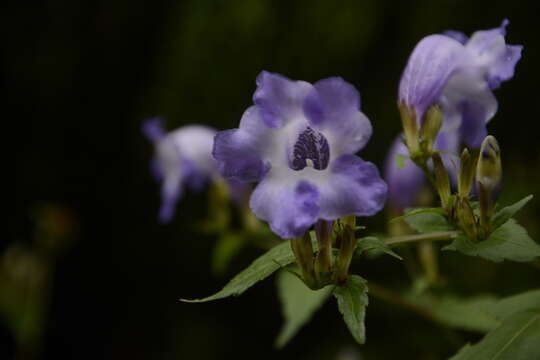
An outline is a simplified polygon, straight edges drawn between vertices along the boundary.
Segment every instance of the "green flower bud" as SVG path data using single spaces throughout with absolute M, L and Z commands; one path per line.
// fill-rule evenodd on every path
M 418 135 L 418 129 L 415 110 L 411 108 L 409 108 L 403 103 L 399 103 L 399 109 L 403 128 L 405 136 L 405 141 L 408 149 L 411 155 L 419 152 L 420 151 Z
M 439 153 L 433 153 L 432 158 L 434 163 L 435 171 L 435 183 L 439 196 L 441 200 L 441 204 L 443 208 L 447 208 L 451 194 L 451 190 L 450 185 L 448 174 Z
M 476 178 L 477 182 L 482 184 L 485 189 L 490 192 L 497 186 L 501 179 L 502 175 L 502 169 L 500 155 L 500 149 L 497 140 L 492 136 L 487 136 L 482 143 L 476 171 Z
M 420 131 L 420 146 L 422 151 L 428 154 L 432 152 L 433 145 L 441 127 L 443 122 L 443 114 L 441 109 L 439 105 L 431 105 L 428 109 L 424 116 L 422 124 Z
M 478 236 L 478 232 L 476 219 L 473 211 L 469 203 L 468 199 L 464 198 L 458 198 L 456 205 L 456 210 L 457 216 L 459 223 L 463 230 L 471 239 L 475 240 Z
M 461 154 L 460 169 L 459 177 L 458 182 L 458 194 L 462 197 L 467 197 L 472 189 L 476 167 L 477 158 L 472 156 L 466 147 Z

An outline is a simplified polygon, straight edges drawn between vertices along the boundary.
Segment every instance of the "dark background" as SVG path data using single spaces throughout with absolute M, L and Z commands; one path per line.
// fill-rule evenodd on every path
M 356 348 L 333 304 L 327 304 L 289 346 L 279 353 L 271 347 L 282 321 L 272 279 L 256 286 L 241 297 L 205 304 L 185 304 L 177 302 L 178 297 L 198 297 L 212 293 L 260 252 L 248 248 L 232 266 L 226 278 L 217 278 L 208 270 L 213 239 L 194 230 L 193 224 L 205 215 L 205 194 L 189 194 L 179 206 L 179 212 L 172 225 L 157 225 L 158 189 L 147 169 L 153 148 L 140 133 L 141 121 L 150 116 L 164 116 L 170 129 L 189 123 L 204 123 L 220 129 L 236 127 L 244 109 L 250 105 L 256 75 L 263 69 L 311 82 L 336 74 L 353 83 L 361 93 L 363 110 L 372 121 L 375 135 L 361 155 L 382 166 L 387 148 L 401 127 L 395 106 L 398 81 L 411 49 L 425 35 L 454 28 L 468 33 L 498 26 L 505 16 L 510 19 L 507 42 L 526 46 L 514 79 L 495 92 L 501 107 L 488 129 L 501 143 L 505 173 L 501 202 L 509 203 L 538 190 L 540 160 L 537 133 L 539 68 L 538 17 L 533 1 L 294 1 L 249 0 L 241 1 L 78 1 L 54 0 L 41 3 L 11 2 L 2 19 L 5 100 L 14 113 L 3 122 L 16 124 L 16 133 L 4 132 L 4 139 L 15 138 L 15 208 L 9 236 L 1 240 L 0 253 L 15 242 L 31 242 L 36 230 L 31 209 L 46 203 L 66 208 L 77 227 L 73 246 L 58 258 L 42 346 L 42 359 L 309 359 L 334 359 L 359 350 L 364 359 L 394 358 L 439 359 L 454 353 L 465 340 L 476 341 L 479 335 L 446 331 L 400 308 L 372 299 L 367 313 L 368 344 Z M 459 294 L 491 293 L 509 295 L 538 285 L 538 270 L 524 264 L 495 264 L 446 253 L 441 263 Z M 399 290 L 409 286 L 401 264 L 391 259 L 379 259 L 359 264 L 357 271 L 369 280 L 373 279 Z M 533 238 L 539 239 L 538 199 L 519 216 Z M 9 354 L 14 342 L 8 326 L 1 326 L 0 358 Z M 374 231 L 384 230 L 384 214 L 368 221 Z

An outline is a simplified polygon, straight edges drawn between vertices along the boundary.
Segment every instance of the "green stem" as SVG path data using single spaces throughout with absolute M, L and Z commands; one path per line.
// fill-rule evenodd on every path
M 438 241 L 451 240 L 457 237 L 457 235 L 461 234 L 461 231 L 450 231 L 446 232 L 442 232 L 425 234 L 413 235 L 399 236 L 390 238 L 385 241 L 387 245 L 393 246 L 397 246 L 401 245 L 426 241 Z

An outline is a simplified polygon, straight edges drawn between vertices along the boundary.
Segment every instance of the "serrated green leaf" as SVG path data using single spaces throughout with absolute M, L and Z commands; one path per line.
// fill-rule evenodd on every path
M 522 208 L 533 198 L 533 195 L 530 195 L 509 206 L 503 208 L 495 214 L 492 220 L 492 226 L 494 230 L 501 226 L 505 223 L 511 218 Z
M 338 308 L 343 317 L 346 324 L 355 340 L 362 345 L 365 341 L 365 327 L 364 323 L 366 306 L 368 305 L 368 294 L 367 281 L 361 277 L 356 275 L 351 275 L 343 286 L 339 286 L 334 289 L 334 295 L 337 299 L 338 304 Z
M 509 260 L 521 262 L 531 261 L 540 256 L 540 246 L 529 237 L 526 230 L 512 219 L 510 219 L 491 234 L 488 239 L 479 242 L 475 242 L 463 235 L 458 237 L 449 245 L 443 248 L 443 250 L 454 250 L 470 256 L 478 256 L 491 261 L 498 262 L 505 260 Z
M 244 247 L 246 243 L 246 239 L 238 233 L 228 233 L 220 237 L 213 250 L 212 257 L 212 268 L 215 274 L 222 274 L 236 254 Z
M 360 256 L 364 252 L 369 251 L 373 251 L 382 252 L 392 256 L 402 261 L 402 258 L 392 250 L 390 248 L 384 241 L 377 237 L 371 236 L 370 237 L 366 237 L 358 239 L 356 248 L 355 253 L 356 256 Z
M 448 221 L 445 216 L 439 213 L 433 212 L 418 212 L 413 214 L 406 216 L 404 220 L 408 224 L 415 230 L 420 233 L 443 232 L 456 230 Z
M 423 294 L 421 295 L 415 295 L 411 294 L 405 298 L 415 305 L 424 309 L 436 320 L 441 323 L 451 327 L 473 331 L 486 332 L 493 329 L 501 323 L 494 314 L 490 313 L 487 309 L 494 307 L 497 303 L 497 298 L 489 295 L 478 296 L 469 298 L 461 298 L 450 295 L 439 296 Z
M 290 264 L 295 260 L 289 241 L 285 241 L 269 250 L 258 258 L 250 265 L 231 280 L 222 290 L 215 294 L 205 298 L 199 299 L 179 299 L 185 302 L 205 302 L 224 298 L 232 295 L 237 296 L 241 294 L 255 284 L 269 276 L 280 268 Z
M 280 299 L 285 322 L 276 340 L 276 347 L 280 348 L 287 344 L 296 334 L 304 324 L 308 322 L 312 316 L 324 303 L 332 293 L 333 287 L 329 286 L 315 291 L 310 289 L 299 279 L 291 273 L 281 270 L 277 276 L 277 281 L 278 295 Z
M 410 157 L 406 155 L 400 154 L 395 154 L 395 163 L 397 168 L 400 169 L 404 169 L 406 164 L 406 162 Z
M 518 312 L 538 308 L 540 308 L 540 289 L 536 289 L 508 297 L 502 299 L 496 303 L 486 307 L 486 311 L 494 317 L 500 320 L 502 320 Z
M 390 220 L 389 222 L 395 222 L 403 220 L 408 217 L 411 216 L 424 213 L 433 213 L 443 215 L 445 215 L 444 209 L 440 208 L 411 208 L 405 210 L 405 214 L 391 219 Z
M 540 358 L 540 308 L 536 308 L 538 309 L 519 312 L 512 315 L 506 318 L 499 327 L 490 332 L 478 343 L 474 345 L 467 345 L 460 350 L 451 360 L 530 360 Z

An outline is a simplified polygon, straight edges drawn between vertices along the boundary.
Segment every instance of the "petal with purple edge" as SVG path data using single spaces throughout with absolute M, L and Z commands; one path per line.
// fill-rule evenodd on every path
M 319 216 L 319 205 L 320 195 L 316 186 L 306 181 L 302 180 L 293 184 L 289 183 L 284 183 L 282 178 L 268 176 L 259 183 L 252 194 L 250 201 L 250 206 L 257 217 L 268 222 L 273 232 L 283 238 L 295 238 L 301 236 L 315 223 Z
M 353 155 L 343 155 L 333 161 L 331 172 L 325 185 L 319 185 L 319 190 L 321 194 L 320 207 L 320 218 L 328 220 L 338 219 L 344 216 L 353 214 L 359 216 L 369 216 L 373 215 L 382 209 L 386 200 L 387 190 L 387 185 L 381 178 L 375 165 L 365 161 L 358 157 Z
M 421 190 L 426 184 L 423 172 L 410 159 L 406 159 L 403 168 L 398 168 L 396 161 L 396 155 L 409 156 L 409 152 L 400 135 L 394 141 L 387 156 L 385 163 L 385 177 L 388 187 L 388 202 L 397 210 L 404 210 L 405 208 L 418 205 L 418 197 Z
M 399 89 L 399 99 L 408 106 L 414 108 L 419 119 L 421 119 L 425 110 L 432 104 L 436 103 L 448 79 L 452 74 L 460 62 L 464 54 L 464 46 L 457 41 L 447 36 L 441 35 L 431 35 L 422 39 L 415 48 L 408 61 L 407 65 L 401 78 Z
M 256 81 L 257 88 L 253 96 L 254 103 L 259 107 L 262 119 L 270 128 L 279 128 L 283 126 L 295 117 L 302 116 L 302 106 L 304 98 L 313 86 L 307 82 L 301 81 L 293 81 L 281 75 L 263 71 L 258 76 Z
M 159 212 L 158 219 L 161 223 L 167 223 L 171 221 L 175 213 L 176 205 L 182 194 L 182 184 L 180 176 L 170 177 L 166 178 L 162 185 L 161 192 L 161 204 Z
M 353 85 L 338 77 L 333 77 L 318 81 L 314 85 L 314 87 L 306 97 L 304 104 L 304 111 L 311 124 L 317 129 L 323 131 L 328 138 L 331 148 L 330 152 L 332 157 L 337 157 L 343 154 L 351 154 L 356 152 L 365 146 L 372 134 L 372 127 L 370 121 L 360 110 L 360 97 L 358 92 Z

